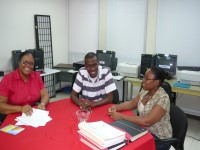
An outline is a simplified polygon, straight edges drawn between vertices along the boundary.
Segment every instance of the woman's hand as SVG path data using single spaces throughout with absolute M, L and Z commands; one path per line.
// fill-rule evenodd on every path
M 110 108 L 109 106 L 108 113 L 110 116 L 112 112 L 116 112 L 116 107 L 115 106 L 111 106 Z
M 123 119 L 124 115 L 118 112 L 115 111 L 110 113 L 110 117 L 114 120 L 116 120 Z
M 45 110 L 46 107 L 44 103 L 39 103 L 37 107 L 39 109 Z
M 32 115 L 33 111 L 32 107 L 29 105 L 24 105 L 26 106 L 22 106 L 22 111 L 21 109 L 22 113 L 24 113 L 28 116 Z

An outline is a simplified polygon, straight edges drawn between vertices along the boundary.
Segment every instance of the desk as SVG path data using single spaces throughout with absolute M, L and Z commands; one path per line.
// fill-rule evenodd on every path
M 62 82 L 68 82 L 72 83 L 73 81 L 73 77 L 74 73 L 71 73 L 70 70 L 73 70 L 73 65 L 71 64 L 63 64 L 61 63 L 56 65 L 55 64 L 54 69 L 56 69 L 60 71 L 60 73 L 58 74 L 56 74 L 56 78 L 55 79 L 56 83 L 59 83 L 59 88 L 60 90 L 62 86 L 61 85 Z
M 60 72 L 60 70 L 48 68 L 44 68 L 44 72 L 40 75 L 43 76 L 45 76 L 55 74 Z
M 42 78 L 43 76 L 43 81 L 45 85 L 45 86 L 47 89 L 49 96 L 50 97 L 54 97 L 56 95 L 55 88 L 55 83 L 56 85 L 55 81 L 56 83 L 55 78 L 56 74 L 60 72 L 60 70 L 53 69 L 49 68 L 44 68 L 44 73 L 41 74 Z
M 190 88 L 186 88 L 174 87 L 173 84 L 177 81 L 175 80 L 171 80 L 167 81 L 167 80 L 165 81 L 169 82 L 172 88 L 172 92 L 178 93 L 191 95 L 194 96 L 200 96 L 200 87 L 196 86 L 191 86 Z M 125 83 L 124 99 L 125 101 L 127 97 L 126 96 L 128 91 L 127 84 L 129 82 L 133 83 L 131 85 L 131 91 L 132 93 L 133 86 L 139 86 L 140 88 L 142 80 L 138 78 L 128 78 L 128 77 L 124 79 Z
M 86 145 L 79 141 L 79 136 L 77 132 L 78 130 L 78 121 L 76 116 L 74 112 L 80 108 L 73 104 L 70 99 L 66 99 L 50 103 L 47 107 L 47 110 L 49 110 L 49 115 L 53 119 L 45 125 L 47 126 L 35 128 L 27 126 L 23 126 L 25 130 L 18 134 L 14 136 L 6 133 L 0 132 L 0 149 L 3 150 L 38 150 L 36 149 L 45 150 L 68 150 L 66 149 L 75 150 L 89 150 L 90 148 L 86 146 Z M 154 139 L 150 133 L 149 133 L 144 136 L 130 144 L 121 149 L 126 150 L 144 150 L 146 149 L 151 150 L 155 149 Z M 88 122 L 97 121 L 102 120 L 108 123 L 114 121 L 108 116 L 107 112 L 108 108 L 113 104 L 109 104 L 100 107 L 94 108 L 92 113 L 90 115 Z M 0 127 L 1 128 L 9 124 L 16 124 L 15 117 L 22 115 L 19 113 L 15 113 L 17 114 L 12 114 L 8 115 L 4 122 Z M 132 111 L 127 111 L 123 114 L 133 115 Z

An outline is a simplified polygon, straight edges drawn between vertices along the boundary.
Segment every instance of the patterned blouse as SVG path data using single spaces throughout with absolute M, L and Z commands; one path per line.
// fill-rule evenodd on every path
M 146 116 L 152 109 L 156 104 L 161 106 L 162 108 L 166 110 L 166 111 L 165 115 L 161 118 L 161 120 L 149 127 L 146 128 L 152 133 L 155 134 L 158 138 L 163 139 L 169 138 L 172 137 L 172 128 L 171 126 L 169 113 L 170 109 L 170 102 L 168 94 L 165 91 L 162 87 L 160 87 L 149 101 L 147 102 L 142 111 L 139 111 L 139 115 L 142 116 Z M 140 95 L 140 99 L 138 103 L 138 107 L 142 102 L 142 100 L 148 92 L 149 91 L 141 90 Z

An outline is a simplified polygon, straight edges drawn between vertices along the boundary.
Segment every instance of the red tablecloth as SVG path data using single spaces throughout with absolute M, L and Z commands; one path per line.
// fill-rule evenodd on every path
M 27 126 L 21 126 L 26 129 L 20 133 L 16 135 L 11 135 L 7 133 L 0 132 L 0 150 L 69 150 L 89 150 L 90 148 L 86 146 L 86 145 L 79 141 L 79 136 L 77 132 L 78 130 L 78 121 L 75 112 L 80 108 L 73 104 L 70 99 L 66 99 L 50 103 L 46 108 L 49 112 L 49 116 L 53 119 L 45 125 L 47 126 L 35 128 Z M 153 138 L 149 132 L 148 134 L 141 138 L 133 142 L 122 148 L 124 150 L 154 150 L 155 146 Z M 97 121 L 102 120 L 108 123 L 114 121 L 108 116 L 107 112 L 108 108 L 113 104 L 111 104 L 98 107 L 93 109 L 87 122 Z M 16 114 L 12 114 L 8 115 L 5 121 L 0 127 L 1 128 L 9 124 L 16 124 L 15 118 L 21 115 L 21 112 Z M 130 111 L 127 111 L 123 114 L 132 115 L 134 114 Z

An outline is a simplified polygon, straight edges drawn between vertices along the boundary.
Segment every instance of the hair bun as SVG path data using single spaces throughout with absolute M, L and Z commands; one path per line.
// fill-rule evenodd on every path
M 167 72 L 163 72 L 165 73 L 165 79 L 169 80 L 172 79 L 172 75 Z

